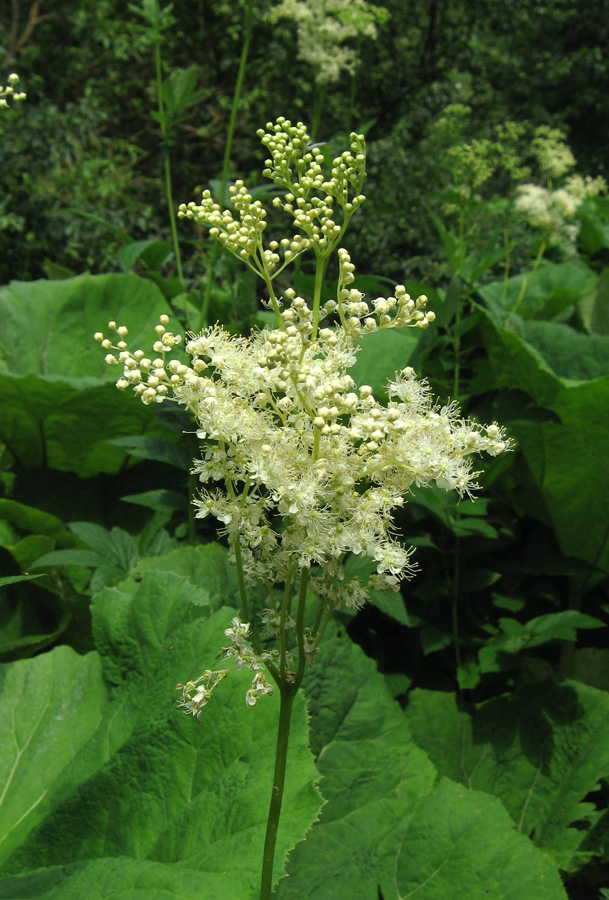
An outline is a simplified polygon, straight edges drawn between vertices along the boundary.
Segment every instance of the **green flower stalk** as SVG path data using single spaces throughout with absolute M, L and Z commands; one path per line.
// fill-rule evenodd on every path
M 267 212 L 240 181 L 232 189 L 234 213 L 221 209 L 206 190 L 200 203 L 180 207 L 181 216 L 206 225 L 215 239 L 252 269 L 265 285 L 277 323 L 242 337 L 215 325 L 186 338 L 187 363 L 171 355 L 182 339 L 168 330 L 169 318 L 161 315 L 151 356 L 128 348 L 126 327 L 110 322 L 115 339 L 96 334 L 110 364 L 123 369 L 116 387 L 132 390 L 145 404 L 173 401 L 185 406 L 195 418 L 202 451 L 193 465 L 202 487 L 194 501 L 199 518 L 216 517 L 238 573 L 242 609 L 226 630 L 225 658 L 235 667 L 252 671 L 252 682 L 244 700 L 250 707 L 277 687 L 281 700 L 274 779 L 264 852 L 260 899 L 269 900 L 273 885 L 273 862 L 285 776 L 292 705 L 308 666 L 312 665 L 329 619 L 339 606 L 361 607 L 371 588 L 394 592 L 413 571 L 412 552 L 394 534 L 392 513 L 403 505 L 411 487 L 433 485 L 468 496 L 477 488 L 471 456 L 484 452 L 495 456 L 510 446 L 498 424 L 484 426 L 462 419 L 456 404 L 440 406 L 410 366 L 397 373 L 387 386 L 388 402 L 382 405 L 368 385 L 357 385 L 351 374 L 360 341 L 371 332 L 396 327 L 426 328 L 435 320 L 425 297 L 411 298 L 401 284 L 390 297 L 367 300 L 355 287 L 354 267 L 347 250 L 339 246 L 350 218 L 364 202 L 365 142 L 362 135 L 351 134 L 349 149 L 335 159 L 329 176 L 303 125 L 281 118 L 258 133 L 269 154 L 264 171 L 284 192 L 273 203 L 293 218 L 295 235 L 266 242 Z M 311 303 L 290 288 L 275 292 L 275 280 L 295 258 L 307 252 L 314 254 L 317 274 Z M 198 718 L 228 671 L 221 668 L 181 685 L 180 708 Z M 321 304 L 321 285 L 328 258 L 337 253 L 339 272 L 337 298 Z M 344 561 L 349 553 L 375 561 L 370 578 L 345 582 Z M 247 589 L 253 583 L 265 585 L 270 605 L 253 617 Z

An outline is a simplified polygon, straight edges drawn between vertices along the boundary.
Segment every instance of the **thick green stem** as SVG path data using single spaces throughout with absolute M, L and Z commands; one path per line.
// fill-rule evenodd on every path
M 169 148 L 168 144 L 164 140 L 164 158 L 165 180 L 165 187 L 170 219 L 173 246 L 176 263 L 176 267 L 179 281 L 183 283 L 183 272 L 177 227 L 173 199 L 171 179 L 171 168 Z
M 317 255 L 313 303 L 313 315 L 311 340 L 316 341 L 319 322 L 320 306 L 324 272 L 327 260 L 326 256 Z
M 276 748 L 275 762 L 271 800 L 269 810 L 264 848 L 260 896 L 260 900 L 270 900 L 273 887 L 273 870 L 276 842 L 284 788 L 292 710 L 296 691 L 293 684 L 284 682 L 280 686 L 280 709 Z
M 295 692 L 299 688 L 303 677 L 306 661 L 304 633 L 304 618 L 309 569 L 301 569 L 300 584 L 299 601 L 296 620 L 296 633 L 298 648 L 298 664 L 294 684 Z

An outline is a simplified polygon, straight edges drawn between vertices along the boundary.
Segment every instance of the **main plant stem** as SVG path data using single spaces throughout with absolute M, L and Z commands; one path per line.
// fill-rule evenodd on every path
M 263 858 L 260 900 L 270 900 L 273 884 L 273 870 L 275 851 L 284 787 L 293 702 L 302 681 L 305 667 L 304 620 L 309 569 L 305 568 L 300 571 L 300 583 L 298 607 L 296 618 L 296 629 L 298 649 L 298 663 L 296 672 L 286 672 L 285 616 L 289 614 L 289 601 L 291 597 L 292 577 L 287 580 L 281 618 L 281 660 L 279 674 L 268 667 L 280 691 L 280 710 L 277 736 L 273 785 L 268 816 Z
M 261 883 L 260 900 L 270 900 L 273 886 L 273 869 L 276 843 L 284 789 L 289 737 L 293 703 L 297 688 L 291 683 L 285 681 L 279 685 L 280 695 L 280 709 L 276 748 L 275 764 L 271 800 L 269 810 L 263 856 L 263 862 Z

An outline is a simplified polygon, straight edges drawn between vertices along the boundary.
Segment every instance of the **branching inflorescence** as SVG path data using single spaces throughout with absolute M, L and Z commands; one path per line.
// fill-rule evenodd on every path
M 255 271 L 269 288 L 269 301 L 278 324 L 240 337 L 216 325 L 186 339 L 187 361 L 170 357 L 181 339 L 167 330 L 168 316 L 161 316 L 151 357 L 127 347 L 127 329 L 110 322 L 115 340 L 98 333 L 108 364 L 122 366 L 118 389 L 132 388 L 145 404 L 174 399 L 194 414 L 203 454 L 193 465 L 203 487 L 195 502 L 198 517 L 215 516 L 227 538 L 242 584 L 242 616 L 226 632 L 231 642 L 226 654 L 240 667 L 250 667 L 255 673 L 247 704 L 270 690 L 261 671 L 266 668 L 274 679 L 300 683 L 304 666 L 312 662 L 328 618 L 339 605 L 362 606 L 370 588 L 393 591 L 412 570 L 411 551 L 394 537 L 392 512 L 403 505 L 411 487 L 433 485 L 468 496 L 476 487 L 472 456 L 479 453 L 499 454 L 509 445 L 499 425 L 484 426 L 462 419 L 455 404 L 440 406 L 410 366 L 400 371 L 387 386 L 388 402 L 382 405 L 368 385 L 357 386 L 349 371 L 356 361 L 357 341 L 364 334 L 395 327 L 427 328 L 435 316 L 426 310 L 427 297 L 412 299 L 400 284 L 391 297 L 368 301 L 354 286 L 354 267 L 346 250 L 338 249 L 339 276 L 337 298 L 321 305 L 321 270 L 341 239 L 349 219 L 364 200 L 361 190 L 365 174 L 365 144 L 362 135 L 351 134 L 351 148 L 334 161 L 330 178 L 325 180 L 319 148 L 309 146 L 306 129 L 282 118 L 259 134 L 271 156 L 263 173 L 286 192 L 274 204 L 292 216 L 298 233 L 293 239 L 263 243 L 267 213 L 239 181 L 231 190 L 238 220 L 217 205 L 206 190 L 201 205 L 181 206 L 181 215 L 207 225 L 211 234 Z M 277 298 L 272 283 L 287 264 L 308 249 L 316 253 L 318 278 L 312 304 L 288 288 Z M 244 579 L 266 584 L 272 604 L 263 614 L 265 629 L 278 640 L 275 650 L 265 650 L 250 620 Z M 183 687 L 182 707 L 197 716 L 225 672 L 208 673 Z M 348 553 L 367 556 L 377 565 L 369 579 L 345 582 L 343 564 Z M 318 597 L 319 611 L 314 626 L 304 628 L 304 602 L 307 588 Z M 300 582 L 299 613 L 291 619 L 292 587 Z M 277 585 L 284 585 L 284 604 L 275 602 Z

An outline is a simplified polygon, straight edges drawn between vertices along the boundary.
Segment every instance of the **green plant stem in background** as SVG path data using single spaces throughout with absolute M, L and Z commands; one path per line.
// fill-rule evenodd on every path
M 545 236 L 541 243 L 532 271 L 524 278 L 517 301 L 512 310 L 512 312 L 516 312 L 518 309 L 538 269 L 547 246 L 547 239 Z
M 354 114 L 355 99 L 357 88 L 357 81 L 358 65 L 357 62 L 351 74 L 349 96 L 349 103 L 347 115 L 346 130 L 348 134 L 352 129 L 352 125 Z M 359 62 L 363 40 L 361 35 L 358 35 L 358 38 L 356 47 L 356 58 Z
M 326 85 L 324 84 L 318 88 L 317 83 L 315 83 L 314 92 L 314 97 L 312 123 L 310 139 L 313 144 L 315 142 L 321 118 L 326 92 Z
M 170 130 L 164 108 L 161 47 L 161 36 L 158 4 L 155 4 L 154 35 L 156 77 L 159 119 L 161 128 L 164 164 L 164 182 L 169 214 L 173 246 L 176 263 L 176 267 L 179 280 L 183 283 L 183 274 L 181 258 L 173 200 L 171 178 L 171 165 L 169 145 L 170 139 Z
M 253 0 L 248 0 L 246 11 L 244 35 L 239 67 L 232 103 L 222 168 L 219 200 L 220 206 L 225 206 L 225 196 L 231 157 L 237 113 L 248 60 L 253 23 Z M 215 268 L 219 255 L 220 245 L 215 241 L 209 261 L 203 301 L 198 322 L 195 331 L 200 331 L 207 322 L 211 297 L 211 291 Z
M 244 36 L 236 85 L 233 98 L 224 154 L 219 202 L 224 206 L 227 181 L 238 108 L 246 69 L 250 46 L 253 22 L 253 0 L 247 0 Z

